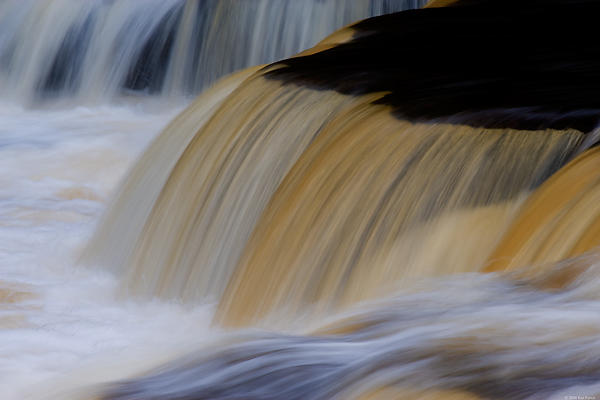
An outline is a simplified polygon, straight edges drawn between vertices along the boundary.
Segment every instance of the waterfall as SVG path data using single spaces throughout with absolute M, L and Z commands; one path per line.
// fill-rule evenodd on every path
M 116 98 L 153 94 L 168 96 L 193 96 L 223 76 L 240 69 L 288 57 L 313 46 L 324 37 L 343 26 L 367 17 L 422 6 L 424 2 L 419 0 L 301 1 L 259 0 L 179 0 L 117 1 L 95 0 L 84 1 L 68 0 L 34 1 L 7 0 L 0 7 L 0 96 L 29 105 L 65 97 L 78 104 L 105 102 Z
M 217 301 L 219 325 L 244 325 L 276 321 L 279 326 L 289 325 L 309 307 L 314 318 L 344 309 L 356 303 L 384 296 L 418 278 L 481 271 L 496 257 L 492 253 L 525 198 L 578 151 L 597 120 L 596 105 L 586 94 L 564 94 L 573 77 L 563 70 L 546 73 L 547 66 L 564 62 L 555 56 L 556 38 L 540 39 L 536 24 L 521 29 L 539 41 L 537 52 L 547 63 L 538 67 L 536 59 L 524 66 L 509 59 L 483 65 L 477 61 L 499 51 L 526 52 L 511 34 L 502 41 L 490 35 L 499 46 L 475 51 L 471 42 L 461 41 L 463 30 L 446 35 L 464 58 L 445 65 L 445 74 L 433 80 L 439 55 L 450 57 L 449 50 L 422 32 L 428 29 L 451 30 L 453 13 L 460 15 L 461 8 L 434 8 L 421 12 L 407 12 L 370 19 L 345 29 L 354 33 L 350 42 L 335 34 L 307 55 L 242 72 L 220 83 L 193 103 L 155 142 L 126 181 L 83 257 L 86 263 L 108 266 L 122 277 L 122 295 L 181 299 L 187 302 Z M 484 16 L 470 19 L 463 29 L 480 32 L 494 32 L 501 23 L 489 23 L 486 12 L 470 7 Z M 590 102 L 589 111 L 563 104 L 564 97 Z M 493 11 L 521 24 L 522 19 L 510 7 Z M 532 81 L 531 68 L 538 68 L 547 75 Z M 507 93 L 507 84 L 523 88 L 523 92 Z M 541 95 L 539 86 L 547 85 L 546 78 L 554 85 Z M 564 56 L 576 62 L 582 53 Z
M 598 393 L 598 363 L 584 355 L 584 348 L 597 350 L 598 326 L 578 319 L 562 324 L 549 316 L 598 299 L 589 289 L 597 284 L 597 257 L 586 253 L 598 246 L 597 149 L 591 149 L 598 123 L 598 97 L 579 90 L 577 74 L 590 71 L 594 64 L 586 55 L 598 48 L 591 36 L 579 39 L 577 51 L 565 46 L 573 40 L 553 33 L 543 35 L 535 17 L 543 5 L 547 23 L 562 23 L 564 15 L 582 16 L 599 10 L 600 2 L 560 3 L 531 1 L 516 3 L 458 1 L 453 6 L 389 15 L 364 21 L 343 30 L 301 56 L 242 72 L 219 83 L 183 112 L 149 149 L 122 188 L 87 250 L 85 262 L 108 266 L 121 277 L 121 293 L 124 297 L 177 299 L 193 304 L 216 300 L 215 329 L 253 327 L 270 329 L 230 332 L 215 345 L 150 371 L 147 376 L 118 383 L 104 393 L 106 400 L 177 398 L 334 399 L 439 398 L 544 398 L 578 392 Z M 473 31 L 491 43 L 485 50 L 468 39 Z M 184 137 L 174 150 L 166 138 Z M 512 26 L 520 35 L 498 32 Z M 134 214 L 134 226 L 124 222 Z M 179 131 L 189 125 L 194 131 Z
M 600 47 L 595 26 L 600 0 L 434 0 L 422 9 L 423 1 L 245 0 L 94 0 L 4 1 L 0 9 L 0 188 L 0 397 L 11 399 L 174 400 L 178 399 L 329 400 L 382 400 L 407 398 L 473 400 L 591 399 L 600 397 L 599 201 Z

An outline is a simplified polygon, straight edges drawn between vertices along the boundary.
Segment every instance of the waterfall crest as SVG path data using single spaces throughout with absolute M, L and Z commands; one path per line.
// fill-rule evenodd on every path
M 220 324 L 247 324 L 275 313 L 281 322 L 281 309 L 291 318 L 317 302 L 325 308 L 316 314 L 329 313 L 343 306 L 389 294 L 398 282 L 453 273 L 479 271 L 511 220 L 519 205 L 532 189 L 558 169 L 581 143 L 585 134 L 574 130 L 545 130 L 483 129 L 443 123 L 418 124 L 395 117 L 390 106 L 376 104 L 384 93 L 355 96 L 311 89 L 266 78 L 277 65 L 251 70 L 224 81 L 188 108 L 158 139 L 125 184 L 87 251 L 86 260 L 110 266 L 123 275 L 123 292 L 130 295 L 157 296 L 195 301 L 218 300 Z M 212 92 L 220 94 L 217 102 L 211 99 Z
M 363 21 L 345 29 L 302 55 L 234 75 L 187 109 L 158 140 L 125 185 L 88 250 L 86 258 L 111 267 L 121 274 L 123 295 L 137 297 L 160 297 L 193 303 L 217 301 L 214 329 L 232 328 L 213 346 L 174 361 L 142 377 L 115 384 L 102 395 L 108 400 L 137 398 L 366 399 L 419 395 L 424 398 L 495 399 L 569 398 L 571 392 L 600 393 L 598 319 L 585 316 L 597 315 L 598 255 L 589 252 L 598 246 L 598 149 L 594 149 L 600 106 L 593 90 L 581 92 L 580 73 L 598 75 L 587 50 L 598 48 L 596 39 L 540 34 L 539 7 L 548 20 L 560 22 L 565 14 L 586 18 L 600 10 L 600 1 L 455 1 L 453 7 L 435 7 Z M 476 33 L 501 47 L 501 57 L 481 52 L 469 39 Z M 142 205 L 131 229 L 119 221 L 134 208 L 129 198 Z M 191 126 L 167 152 L 160 151 L 177 128 Z M 437 36 L 412 36 L 438 26 Z M 156 187 L 152 181 L 155 161 L 160 166 Z M 434 62 L 443 54 L 442 68 Z

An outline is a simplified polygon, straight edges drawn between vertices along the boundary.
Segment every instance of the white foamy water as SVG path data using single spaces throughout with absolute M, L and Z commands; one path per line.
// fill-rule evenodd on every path
M 0 400 L 66 398 L 65 391 L 88 384 L 121 379 L 136 370 L 144 370 L 188 348 L 206 343 L 212 306 L 185 307 L 160 301 L 137 303 L 116 300 L 117 279 L 108 273 L 81 267 L 77 261 L 119 183 L 135 159 L 168 122 L 183 109 L 183 105 L 167 105 L 183 93 L 194 95 L 223 75 L 243 67 L 288 57 L 313 45 L 338 28 L 362 18 L 424 5 L 423 0 L 301 1 L 262 0 L 253 2 L 230 0 L 207 2 L 179 0 L 153 0 L 135 1 L 7 0 L 0 4 L 0 270 Z M 158 95 L 141 107 L 117 100 L 129 95 L 138 100 L 150 93 Z
M 152 105 L 36 110 L 0 104 L 0 300 L 0 400 L 90 399 L 96 384 L 125 380 L 187 353 L 187 362 L 177 362 L 163 375 L 131 385 L 141 393 L 150 392 L 159 399 L 163 390 L 204 393 L 218 387 L 235 394 L 260 392 L 263 388 L 254 381 L 271 375 L 274 386 L 287 378 L 286 371 L 298 365 L 315 365 L 326 364 L 338 372 L 308 385 L 309 392 L 289 390 L 299 398 L 335 398 L 331 393 L 340 393 L 341 398 L 392 383 L 411 389 L 424 382 L 424 387 L 458 388 L 487 379 L 498 384 L 492 391 L 514 390 L 520 399 L 560 399 L 570 396 L 600 397 L 596 383 L 599 356 L 598 333 L 598 274 L 593 268 L 564 293 L 546 293 L 526 284 L 508 284 L 494 276 L 466 275 L 442 279 L 441 288 L 424 282 L 422 293 L 397 292 L 398 299 L 349 313 L 349 323 L 336 322 L 344 336 L 323 339 L 256 331 L 234 333 L 232 338 L 218 338 L 222 333 L 208 330 L 213 312 L 212 305 L 185 306 L 160 300 L 137 302 L 116 299 L 117 278 L 105 272 L 82 267 L 76 263 L 122 176 L 158 133 L 184 106 L 174 106 L 158 112 Z M 222 380 L 238 374 L 243 385 L 230 388 Z M 292 354 L 289 358 L 276 356 L 281 349 Z M 228 361 L 248 359 L 259 361 L 236 364 Z M 210 345 L 214 339 L 222 340 L 217 347 Z M 458 363 L 455 357 L 468 357 Z M 363 324 L 367 328 L 352 332 Z M 295 331 L 302 334 L 311 327 Z
M 115 300 L 116 279 L 102 272 L 90 270 L 77 265 L 78 256 L 85 245 L 117 184 L 133 161 L 170 119 L 180 111 L 182 107 L 172 107 L 169 111 L 156 112 L 137 107 L 113 106 L 31 111 L 3 103 L 0 107 L 0 267 L 0 296 L 12 296 L 2 302 L 0 308 L 0 399 L 48 398 L 49 393 L 31 389 L 34 384 L 45 381 L 59 381 L 64 373 L 71 375 L 83 365 L 93 364 L 103 359 L 118 360 L 121 366 L 134 354 L 159 356 L 162 351 L 168 352 L 170 342 L 180 346 L 197 341 L 209 324 L 211 307 L 186 308 L 158 301 L 144 304 L 126 303 Z M 93 382 L 103 377 L 85 373 L 85 378 Z M 103 368 L 104 374 L 111 375 L 111 368 Z M 69 384 L 63 384 L 60 390 L 68 388 Z

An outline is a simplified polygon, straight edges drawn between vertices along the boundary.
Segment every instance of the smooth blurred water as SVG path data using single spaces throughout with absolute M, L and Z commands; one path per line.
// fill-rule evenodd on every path
M 133 162 L 169 121 L 181 111 L 193 96 L 218 78 L 241 67 L 272 61 L 308 48 L 339 27 L 365 17 L 422 5 L 423 1 L 321 1 L 237 0 L 215 1 L 154 0 L 142 1 L 7 0 L 0 4 L 0 226 L 0 399 L 22 399 L 24 389 L 35 398 L 63 398 L 63 394 L 52 395 L 34 385 L 41 381 L 56 382 L 66 370 L 69 376 L 88 363 L 95 371 L 68 383 L 48 385 L 59 391 L 90 382 L 122 378 L 123 367 L 136 353 L 143 361 L 130 363 L 135 368 L 145 369 L 173 349 L 201 344 L 212 315 L 212 305 L 184 306 L 158 301 L 135 303 L 115 300 L 116 278 L 107 273 L 78 266 L 78 259 L 113 193 Z M 107 359 L 112 367 L 95 369 L 100 359 Z
M 225 396 L 261 393 L 272 388 L 299 398 L 340 398 L 390 385 L 417 391 L 432 389 L 488 390 L 496 394 L 506 390 L 531 399 L 600 397 L 598 372 L 600 356 L 597 256 L 591 255 L 590 268 L 561 292 L 538 287 L 535 281 L 510 281 L 496 275 L 468 274 L 422 281 L 372 305 L 352 309 L 323 329 L 307 325 L 288 334 L 255 330 L 226 334 L 209 328 L 215 304 L 184 305 L 159 299 L 136 301 L 117 299 L 117 278 L 108 272 L 79 266 L 79 258 L 122 178 L 152 140 L 190 101 L 189 97 L 223 75 L 240 67 L 290 55 L 353 19 L 396 9 L 392 2 L 360 2 L 362 15 L 357 14 L 357 2 L 347 2 L 344 12 L 336 12 L 335 1 L 180 1 L 176 0 L 128 1 L 14 1 L 0 3 L 0 148 L 0 400 L 87 398 L 95 384 L 123 380 L 187 353 L 187 359 L 173 364 L 161 374 L 132 383 L 133 389 L 156 396 L 178 390 L 209 394 L 217 386 Z M 216 41 L 203 42 L 192 54 L 234 54 L 233 59 L 208 58 L 206 71 L 185 55 L 192 41 L 213 35 Z M 161 48 L 149 52 L 146 43 L 170 42 L 178 56 L 164 58 Z M 154 76 L 137 69 L 136 63 L 142 58 L 157 60 Z M 220 12 L 230 26 L 229 34 L 221 36 L 213 19 Z M 262 48 L 266 37 L 285 36 L 280 43 Z M 322 29 L 312 29 L 308 23 L 322 16 Z M 238 387 L 229 386 L 231 376 L 237 378 Z M 299 378 L 287 372 L 297 368 Z
M 362 0 L 358 1 L 318 0 L 146 0 L 142 1 L 68 0 L 4 0 L 0 6 L 0 97 L 28 105 L 69 100 L 76 104 L 103 104 L 121 96 L 161 95 L 165 97 L 194 96 L 222 77 L 239 69 L 287 58 L 316 44 L 327 35 L 346 25 L 368 17 L 423 6 L 425 0 Z

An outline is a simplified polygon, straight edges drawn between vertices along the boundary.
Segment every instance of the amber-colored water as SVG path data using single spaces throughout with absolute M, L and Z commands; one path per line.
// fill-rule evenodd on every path
M 546 269 L 548 264 L 555 263 L 564 259 L 580 255 L 593 249 L 600 244 L 600 177 L 598 173 L 600 166 L 600 148 L 595 148 L 585 152 L 570 162 L 535 191 L 521 207 L 518 215 L 502 240 L 489 258 L 485 271 L 511 271 L 525 267 L 532 272 Z
M 299 159 L 279 187 L 259 221 L 220 306 L 222 323 L 235 325 L 254 322 L 283 306 L 286 316 L 301 314 L 305 307 L 318 303 L 327 312 L 358 301 L 379 297 L 416 278 L 477 271 L 506 228 L 522 196 L 557 154 L 557 149 L 569 149 L 580 139 L 575 132 L 531 132 L 503 130 L 481 130 L 463 126 L 411 124 L 394 119 L 386 108 L 365 104 L 343 113 L 324 130 Z M 506 174 L 512 174 L 513 179 L 506 180 Z
M 382 94 L 354 97 L 326 91 L 318 91 L 263 78 L 264 71 L 252 70 L 226 80 L 193 104 L 165 130 L 128 179 L 88 252 L 87 258 L 122 269 L 124 293 L 182 299 L 186 301 L 219 300 L 218 322 L 227 325 L 247 325 L 269 316 L 283 325 L 282 313 L 293 319 L 310 308 L 313 316 L 327 314 L 360 301 L 382 297 L 417 278 L 479 271 L 505 231 L 519 205 L 531 189 L 555 171 L 581 142 L 583 135 L 576 131 L 519 131 L 507 129 L 483 129 L 447 124 L 414 124 L 394 117 L 387 106 L 373 104 Z

